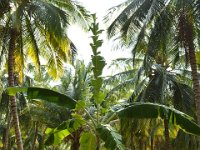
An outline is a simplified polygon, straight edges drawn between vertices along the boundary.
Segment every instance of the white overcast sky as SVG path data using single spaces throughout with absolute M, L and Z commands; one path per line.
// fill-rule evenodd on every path
M 69 35 L 70 39 L 74 42 L 78 49 L 78 53 L 81 58 L 85 60 L 86 63 L 90 62 L 92 51 L 89 45 L 90 41 L 89 34 L 87 34 L 83 31 L 77 26 L 71 26 L 69 30 Z M 102 28 L 106 28 L 103 25 L 103 20 L 102 22 L 103 16 L 107 15 L 106 14 L 108 9 L 123 2 L 124 0 L 78 0 L 81 4 L 87 8 L 91 13 L 96 13 Z M 104 58 L 105 58 L 107 63 L 109 64 L 111 60 L 116 58 L 123 57 L 127 57 L 131 55 L 130 52 L 122 51 L 124 52 L 118 51 L 111 51 L 112 43 L 104 39 L 106 39 L 105 33 L 102 38 L 104 40 L 105 40 L 103 45 L 101 48 L 101 53 Z

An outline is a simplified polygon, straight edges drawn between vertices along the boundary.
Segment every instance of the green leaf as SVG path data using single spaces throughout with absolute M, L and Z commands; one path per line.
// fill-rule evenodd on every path
M 196 62 L 199 66 L 200 64 L 200 52 L 198 51 L 196 52 L 195 53 L 196 58 Z
M 50 134 L 47 139 L 45 143 L 45 145 L 49 146 L 50 145 L 56 145 L 60 144 L 65 137 L 71 134 L 70 133 L 66 128 L 65 130 L 57 131 L 53 133 L 50 133 Z
M 49 89 L 44 88 L 30 87 L 26 88 L 22 87 L 8 87 L 6 91 L 7 91 L 8 95 L 12 96 L 16 95 L 17 92 L 27 92 L 27 98 L 30 99 L 38 99 L 54 103 L 60 106 L 66 107 L 72 109 L 74 109 L 76 105 L 76 101 L 70 97 L 66 95 L 60 93 Z
M 92 69 L 94 76 L 94 78 L 91 82 L 91 84 L 93 88 L 93 98 L 96 104 L 100 104 L 104 99 L 105 96 L 104 93 L 101 92 L 102 84 L 103 84 L 103 80 L 101 76 L 103 71 L 104 66 L 105 68 L 106 63 L 104 59 L 104 57 L 100 56 L 100 51 L 98 51 L 98 48 L 102 46 L 103 40 L 101 40 L 100 41 L 99 36 L 102 32 L 103 31 L 99 29 L 99 25 L 100 24 L 96 23 L 96 17 L 94 13 L 93 18 L 93 22 L 90 27 L 91 32 L 92 30 L 93 36 L 91 36 L 92 40 L 92 44 L 91 42 L 90 45 L 92 49 L 93 53 L 92 58 L 92 65 L 93 65 Z
M 137 118 L 141 119 L 146 118 L 155 118 L 160 117 L 163 119 L 168 119 L 169 121 L 169 123 L 176 125 L 185 132 L 188 133 L 200 136 L 200 128 L 193 120 L 193 118 L 173 108 L 168 107 L 168 106 L 152 103 L 135 103 L 127 106 L 118 111 L 117 112 L 117 113 L 120 118 Z
M 93 98 L 95 99 L 96 104 L 101 104 L 103 101 L 105 97 L 105 93 L 101 91 L 100 91 L 96 93 L 94 92 Z
M 103 79 L 98 77 L 99 78 L 95 78 L 97 79 L 91 81 L 91 85 L 93 86 L 96 91 L 99 91 L 102 85 L 103 81 Z
M 86 107 L 86 102 L 82 100 L 78 100 L 80 101 L 77 101 L 76 106 L 76 110 L 80 110 Z
M 47 134 L 47 138 L 48 137 L 45 143 L 45 145 L 49 146 L 50 145 L 56 145 L 60 144 L 65 137 L 69 135 L 73 132 L 74 132 L 80 128 L 85 122 L 81 116 L 75 115 L 74 114 L 74 118 L 64 122 L 60 124 L 57 128 L 53 129 L 49 128 L 46 129 L 45 134 Z
M 93 69 L 94 76 L 95 78 L 99 77 L 102 73 L 103 69 L 104 68 L 106 64 L 104 58 L 102 56 L 96 55 L 94 56 L 92 56 L 92 62 L 94 66 Z
M 65 137 L 71 134 L 70 133 L 67 129 L 63 130 L 62 130 L 58 132 L 54 133 L 54 145 L 56 145 L 60 144 Z
M 85 120 L 82 115 L 76 114 L 72 114 L 72 118 L 73 117 L 75 121 L 73 126 L 75 126 L 72 128 L 78 129 L 81 125 L 85 124 Z
M 9 96 L 14 96 L 17 94 L 15 93 L 22 92 L 27 92 L 28 88 L 16 87 L 8 87 L 7 90 L 6 90 Z
M 96 148 L 96 138 L 94 134 L 90 133 L 83 133 L 83 135 L 82 133 L 79 141 L 80 142 L 80 146 L 79 150 L 95 150 Z
M 50 134 L 53 130 L 54 129 L 48 128 L 45 130 L 45 134 Z
M 54 103 L 60 106 L 66 107 L 72 109 L 74 109 L 76 105 L 76 101 L 71 98 L 70 97 L 55 91 L 43 88 L 30 87 L 29 89 L 28 87 L 27 94 L 27 98 L 30 99 L 38 99 L 43 100 Z
M 50 134 L 50 135 L 45 142 L 45 145 L 53 145 L 54 141 L 54 134 Z
M 111 150 L 115 150 L 116 149 L 120 150 L 124 150 L 124 147 L 122 143 L 122 139 L 121 135 L 116 132 L 110 125 L 99 125 L 97 128 L 98 134 L 99 132 L 100 137 L 105 143 L 105 147 Z

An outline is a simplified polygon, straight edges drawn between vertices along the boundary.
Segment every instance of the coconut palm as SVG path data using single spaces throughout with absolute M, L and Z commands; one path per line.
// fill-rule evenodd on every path
M 134 104 L 127 105 L 123 108 L 117 111 L 118 115 L 121 119 L 125 119 L 127 118 L 131 119 L 135 118 L 139 119 L 144 118 L 156 118 L 159 116 L 165 120 L 167 120 L 169 119 L 172 124 L 177 125 L 179 124 L 182 129 L 186 131 L 187 129 L 191 129 L 194 131 L 190 132 L 190 133 L 198 135 L 200 130 L 199 126 L 191 120 L 191 118 L 187 115 L 177 110 L 166 106 L 153 103 L 132 103 Z M 166 144 L 165 149 L 169 150 L 171 148 L 170 146 L 169 139 L 165 139 Z M 192 121 L 192 127 L 186 126 L 189 125 L 185 122 L 191 122 Z M 164 133 L 168 135 L 170 133 L 165 133 L 167 132 Z M 148 111 L 144 111 L 144 109 L 146 110 Z M 196 131 L 193 133 L 191 132 Z M 184 117 L 184 118 L 181 117 L 185 116 Z M 180 115 L 182 116 L 179 116 Z M 196 130 L 193 130 L 194 129 Z
M 137 0 L 135 1 L 128 1 L 121 6 L 125 7 L 118 17 L 115 19 L 109 27 L 108 30 L 110 36 L 118 35 L 123 43 L 133 46 L 133 57 L 137 51 L 144 51 L 147 56 L 151 55 L 151 56 L 158 52 L 166 44 L 170 44 L 175 51 L 176 49 L 176 55 L 175 60 L 179 59 L 180 53 L 185 52 L 186 62 L 189 60 L 192 72 L 193 87 L 195 95 L 196 108 L 197 112 L 197 119 L 200 123 L 200 91 L 197 73 L 195 54 L 195 47 L 198 47 L 198 43 L 194 40 L 199 39 L 198 35 L 199 27 L 199 1 L 194 0 L 190 1 L 179 0 L 177 1 L 172 0 L 166 1 L 159 0 L 141 1 Z M 141 47 L 147 42 L 147 49 L 145 50 Z M 172 38 L 172 42 L 166 42 Z M 144 58 L 149 61 L 148 57 Z M 170 51 L 167 48 L 166 51 Z M 136 38 L 138 40 L 133 40 Z
M 19 72 L 20 79 L 22 81 L 24 65 L 24 53 L 28 54 L 39 69 L 40 63 L 39 57 L 40 53 L 44 53 L 49 59 L 49 67 L 54 64 L 54 70 L 49 69 L 50 74 L 55 77 L 55 76 L 59 76 L 59 71 L 61 70 L 62 60 L 66 61 L 68 57 L 69 47 L 70 42 L 66 34 L 66 28 L 69 23 L 74 22 L 78 22 L 83 25 L 87 26 L 86 20 L 88 16 L 84 8 L 77 4 L 73 2 L 69 1 L 59 1 L 59 2 L 55 0 L 50 2 L 42 1 L 8 1 L 11 8 L 9 12 L 7 12 L 1 20 L 1 22 L 5 27 L 5 31 L 3 35 L 4 40 L 7 36 L 9 41 L 8 54 L 8 62 L 9 86 L 14 86 L 14 72 Z M 12 95 L 10 99 L 11 103 L 11 108 L 14 126 L 15 126 L 16 136 L 18 149 L 23 149 L 21 137 L 19 127 L 19 122 L 17 112 L 16 98 Z M 2 50 L 5 54 L 5 45 L 6 39 L 2 45 L 4 45 Z M 62 8 L 58 8 L 62 5 Z M 50 56 L 46 55 L 50 53 Z M 23 50 L 26 48 L 27 51 Z M 5 20 L 5 23 L 2 21 Z
M 193 92 L 189 85 L 191 85 L 191 81 L 185 73 L 184 77 L 181 73 L 183 71 L 178 69 L 174 70 L 169 70 L 166 68 L 161 67 L 161 65 L 155 64 L 149 70 L 152 72 L 145 73 L 145 70 L 142 66 L 139 70 L 135 65 L 134 69 L 130 68 L 131 69 L 117 74 L 110 78 L 105 81 L 112 83 L 117 81 L 118 85 L 113 88 L 107 95 L 107 101 L 112 100 L 112 95 L 116 94 L 116 92 L 121 93 L 118 97 L 123 96 L 123 93 L 130 93 L 132 90 L 132 95 L 129 99 L 130 102 L 136 102 L 134 101 L 143 102 L 148 102 L 159 103 L 167 105 L 172 105 L 177 109 L 182 111 L 196 118 L 194 110 L 194 99 Z M 137 144 L 132 142 L 136 142 L 136 139 L 141 139 L 136 143 L 142 143 L 138 145 L 143 145 L 142 141 L 146 141 L 147 146 L 148 145 L 149 137 L 154 138 L 154 142 L 162 141 L 162 134 L 159 133 L 159 128 L 162 129 L 164 125 L 158 121 L 153 120 L 149 121 L 131 120 L 122 120 L 121 129 L 124 140 L 127 146 L 134 147 L 132 146 Z M 166 140 L 166 145 L 170 147 L 169 134 L 168 130 L 172 131 L 176 131 L 173 128 L 169 129 L 168 124 L 166 119 L 165 121 L 165 131 L 167 142 Z M 140 64 L 137 62 L 142 62 L 136 59 L 137 63 L 136 64 Z M 123 99 L 127 99 L 126 95 Z M 187 86 L 186 81 L 189 81 Z M 173 136 L 174 139 L 177 136 Z M 146 134 L 147 132 L 151 134 Z
M 101 76 L 103 68 L 105 64 L 103 57 L 99 55 L 99 51 L 97 51 L 97 47 L 103 42 L 97 39 L 98 35 L 101 32 L 95 30 L 99 26 L 94 24 L 91 28 L 94 34 L 92 46 L 94 55 L 92 57 L 92 70 L 94 74 L 94 77 L 92 77 L 91 84 L 84 84 L 91 86 L 91 90 L 93 94 L 90 106 L 93 105 L 93 110 L 94 111 L 90 112 L 90 108 L 86 107 L 89 106 L 83 102 L 77 102 L 76 111 L 81 112 L 82 115 L 74 114 L 72 120 L 67 120 L 57 127 L 55 129 L 47 130 L 48 138 L 45 145 L 58 144 L 59 139 L 63 140 L 63 138 L 73 132 L 78 130 L 80 126 L 84 128 L 84 133 L 76 137 L 80 137 L 80 148 L 91 149 L 100 149 L 102 145 L 100 145 L 101 139 L 105 142 L 104 147 L 111 149 L 125 149 L 121 143 L 121 136 L 111 126 L 117 127 L 118 120 L 113 110 L 115 111 L 115 107 L 114 109 L 109 111 L 104 109 L 102 105 L 104 98 L 103 92 L 102 83 L 103 78 Z M 194 134 L 199 134 L 199 130 L 194 122 L 191 121 L 191 118 L 178 111 L 168 107 L 155 104 L 134 105 L 131 104 L 123 110 L 123 106 L 114 106 L 118 108 L 122 108 L 122 111 L 116 111 L 120 118 L 148 117 L 155 118 L 159 117 L 166 119 L 173 118 L 168 121 L 172 121 L 172 123 L 180 125 L 185 130 Z M 57 93 L 57 92 L 39 88 L 21 88 L 22 91 L 27 91 L 28 99 L 39 99 L 44 100 L 58 104 L 58 105 L 73 109 L 75 106 L 76 102 L 72 99 L 67 98 L 62 94 Z M 160 82 L 159 83 L 163 81 L 162 78 L 167 78 L 166 84 L 163 84 L 163 87 L 167 88 L 169 87 L 165 85 L 174 81 L 171 76 L 172 76 L 173 72 L 172 73 L 167 72 L 167 68 L 162 69 L 161 65 L 156 65 L 151 69 L 153 70 L 148 77 L 153 80 L 154 78 L 158 78 Z M 84 78 L 75 78 L 74 87 L 78 91 L 84 86 L 78 86 L 83 84 L 77 84 L 77 81 L 86 81 L 85 72 L 78 68 L 77 75 L 78 76 L 84 75 Z M 20 91 L 19 88 L 10 88 L 11 95 L 15 91 Z M 145 88 L 143 88 L 137 95 L 144 95 Z M 187 127 L 189 121 L 193 126 Z M 138 111 L 138 105 L 141 113 L 134 113 Z M 160 94 L 160 90 L 157 97 L 160 99 Z M 144 110 L 149 110 L 153 113 L 149 113 L 149 111 L 142 111 Z M 84 141 L 90 141 L 90 145 Z M 194 127 L 198 130 L 193 131 Z M 66 86 L 69 87 L 68 81 Z M 140 100 L 140 96 L 136 98 Z M 149 96 L 145 97 L 149 100 Z M 92 129 L 92 132 L 87 130 Z M 85 97 L 80 96 L 81 99 Z M 183 117 L 187 120 L 181 119 Z M 61 138 L 58 137 L 62 134 Z M 153 92 L 149 90 L 149 93 Z M 169 98 L 171 95 L 169 92 Z M 166 71 L 167 73 L 162 73 Z M 97 147 L 95 146 L 97 143 Z

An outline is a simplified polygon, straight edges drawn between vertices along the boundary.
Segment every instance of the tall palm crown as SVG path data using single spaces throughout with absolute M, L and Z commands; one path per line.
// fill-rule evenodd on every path
M 62 67 L 63 60 L 65 61 L 69 60 L 70 50 L 69 52 L 70 45 L 70 41 L 66 33 L 66 29 L 70 23 L 76 23 L 80 24 L 83 28 L 87 28 L 87 21 L 89 18 L 88 12 L 82 7 L 78 4 L 74 2 L 68 1 L 43 1 L 45 0 L 38 1 L 33 1 L 10 1 L 11 10 L 3 17 L 1 24 L 7 29 L 2 34 L 4 38 L 2 38 L 2 43 L 6 43 L 6 38 L 9 29 L 12 25 L 16 29 L 18 35 L 16 40 L 15 59 L 17 66 L 15 66 L 15 71 L 20 73 L 20 77 L 22 78 L 22 72 L 23 74 L 25 56 L 23 55 L 29 56 L 34 64 L 38 67 L 41 65 L 39 57 L 41 55 L 47 59 L 48 63 L 48 70 L 51 76 L 55 77 L 59 77 L 62 73 Z M 3 57 L 6 52 L 6 47 L 1 49 L 1 56 Z M 9 39 L 7 36 L 7 40 Z
M 69 23 L 74 22 L 78 22 L 83 26 L 87 26 L 88 15 L 85 9 L 79 5 L 74 2 L 61 0 L 63 1 L 51 0 L 53 1 L 37 0 L 33 0 L 29 1 L 25 0 L 12 0 L 5 2 L 10 6 L 6 10 L 1 12 L 2 16 L 0 21 L 1 25 L 4 30 L 2 30 L 2 42 L 1 57 L 8 51 L 8 63 L 9 85 L 11 87 L 15 85 L 14 76 L 15 72 L 19 73 L 22 82 L 23 77 L 24 63 L 24 55 L 28 55 L 32 60 L 35 65 L 39 68 L 40 64 L 39 56 L 42 54 L 48 58 L 49 72 L 52 76 L 56 77 L 60 74 L 63 61 L 66 61 L 68 57 L 69 49 L 70 42 L 66 34 L 66 28 Z M 13 122 L 15 129 L 17 142 L 17 146 L 19 150 L 23 149 L 20 130 L 19 127 L 19 121 L 17 111 L 17 107 L 15 95 L 10 97 L 11 106 L 11 110 L 13 118 Z M 8 141 L 5 141 L 5 145 L 7 145 Z M 54 68 L 53 71 L 50 67 Z M 3 148 L 7 149 L 6 146 Z
M 183 53 L 185 51 L 186 64 L 189 60 L 192 72 L 193 86 L 195 93 L 196 105 L 198 122 L 200 122 L 200 92 L 199 84 L 197 76 L 197 72 L 195 54 L 195 47 L 199 47 L 199 43 L 195 41 L 199 41 L 199 32 L 200 28 L 199 23 L 199 1 L 195 0 L 190 1 L 188 0 L 141 0 L 136 0 L 132 1 L 128 1 L 121 5 L 120 6 L 125 8 L 123 10 L 108 28 L 108 33 L 110 37 L 117 35 L 120 40 L 124 43 L 132 47 L 133 56 L 134 58 L 137 51 L 141 51 L 146 55 L 144 61 L 146 65 L 150 62 L 152 57 L 159 56 L 158 54 L 164 53 L 167 51 L 171 51 L 174 56 L 174 62 L 177 62 Z M 162 64 L 162 59 L 158 64 Z M 138 40 L 133 40 L 136 38 Z

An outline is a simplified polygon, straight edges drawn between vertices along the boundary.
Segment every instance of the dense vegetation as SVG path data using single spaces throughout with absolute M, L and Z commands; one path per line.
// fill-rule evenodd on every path
M 200 150 L 200 88 L 199 84 L 200 48 L 200 0 L 130 0 L 110 9 L 105 19 L 109 25 L 106 30 L 109 38 L 114 40 L 117 48 L 132 49 L 132 55 L 128 58 L 120 58 L 113 61 L 110 67 L 115 69 L 118 73 L 111 76 L 103 76 L 103 71 L 107 64 L 99 49 L 105 40 L 100 38 L 103 31 L 99 26 L 96 15 L 92 14 L 75 1 L 65 0 L 0 0 L 0 63 L 1 67 L 0 76 L 1 80 L 0 99 L 0 149 L 7 150 L 101 150 L 187 150 Z M 76 56 L 77 51 L 76 46 L 68 37 L 67 32 L 68 27 L 73 24 L 77 24 L 92 35 L 90 44 L 92 52 L 90 64 L 85 64 L 83 60 L 79 60 Z

